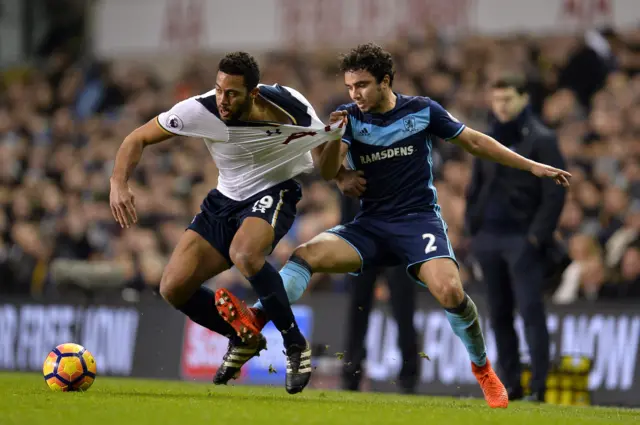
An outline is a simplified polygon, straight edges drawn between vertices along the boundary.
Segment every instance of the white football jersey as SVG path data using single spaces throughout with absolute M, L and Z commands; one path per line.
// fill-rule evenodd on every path
M 218 185 L 217 189 L 224 195 L 236 201 L 242 201 L 262 191 L 301 174 L 309 172 L 314 168 L 310 150 L 328 141 L 340 139 L 345 130 L 337 124 L 327 127 L 319 118 L 311 105 L 300 93 L 293 89 L 278 85 L 270 86 L 262 84 L 258 86 L 262 97 L 285 112 L 295 124 L 290 125 L 280 124 L 242 122 L 235 124 L 228 124 L 220 119 L 215 100 L 215 90 L 179 102 L 168 111 L 160 114 L 157 118 L 158 125 L 164 130 L 174 135 L 203 138 L 219 171 Z

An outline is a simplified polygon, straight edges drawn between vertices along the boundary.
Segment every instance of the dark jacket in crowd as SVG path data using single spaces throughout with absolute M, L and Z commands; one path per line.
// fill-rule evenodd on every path
M 525 233 L 529 236 L 533 236 L 541 244 L 550 242 L 563 208 L 566 190 L 551 179 L 540 179 L 529 172 L 507 167 L 488 160 L 475 159 L 471 181 L 467 196 L 466 227 L 471 237 L 477 234 L 480 229 L 495 233 Z M 565 163 L 559 149 L 555 134 L 538 119 L 528 107 L 513 121 L 506 123 L 500 123 L 494 120 L 489 134 L 503 144 L 517 153 L 530 159 L 558 168 L 565 169 Z

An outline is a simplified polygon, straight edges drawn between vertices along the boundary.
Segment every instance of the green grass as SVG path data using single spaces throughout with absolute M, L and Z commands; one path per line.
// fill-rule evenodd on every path
M 246 424 L 257 425 L 320 424 L 324 425 L 339 424 L 385 424 L 506 425 L 640 424 L 640 411 L 624 409 L 585 407 L 566 407 L 512 403 L 507 410 L 490 410 L 482 400 L 461 400 L 449 398 L 308 390 L 301 394 L 290 397 L 283 388 L 237 386 L 215 387 L 209 384 L 98 377 L 92 388 L 87 393 L 60 393 L 49 391 L 41 376 L 32 374 L 0 373 L 0 425 L 21 424 L 36 425 L 65 423 L 99 425 L 153 425 L 176 424 L 185 425 Z

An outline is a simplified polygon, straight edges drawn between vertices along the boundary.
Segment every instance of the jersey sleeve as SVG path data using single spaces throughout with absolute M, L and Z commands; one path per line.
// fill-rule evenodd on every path
M 352 117 L 348 116 L 348 120 L 344 133 L 342 137 L 342 141 L 348 145 L 351 146 L 353 139 L 353 135 L 351 123 L 351 118 Z M 335 110 L 340 111 L 345 111 L 349 112 L 348 106 L 346 105 L 341 105 Z
M 437 102 L 431 100 L 430 105 L 430 115 L 429 132 L 434 135 L 444 140 L 449 140 L 455 138 L 467 127 L 453 116 Z
M 225 124 L 198 101 L 196 97 L 193 97 L 180 102 L 175 105 L 169 110 L 158 115 L 156 119 L 157 125 L 164 131 L 172 135 L 207 138 L 224 141 L 228 140 L 228 131 Z

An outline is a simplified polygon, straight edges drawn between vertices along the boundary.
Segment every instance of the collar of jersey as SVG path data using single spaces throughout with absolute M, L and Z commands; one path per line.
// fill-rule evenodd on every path
M 288 116 L 293 124 L 293 125 L 297 125 L 297 120 L 287 111 L 279 105 L 269 99 L 261 93 L 259 93 L 259 96 L 280 110 Z
M 248 121 L 236 120 L 226 123 L 227 126 L 233 126 L 256 127 L 272 126 L 293 125 L 297 125 L 297 122 L 293 116 L 283 108 L 260 93 L 259 96 L 280 110 L 288 116 L 292 122 L 287 124 L 283 123 L 268 121 Z

